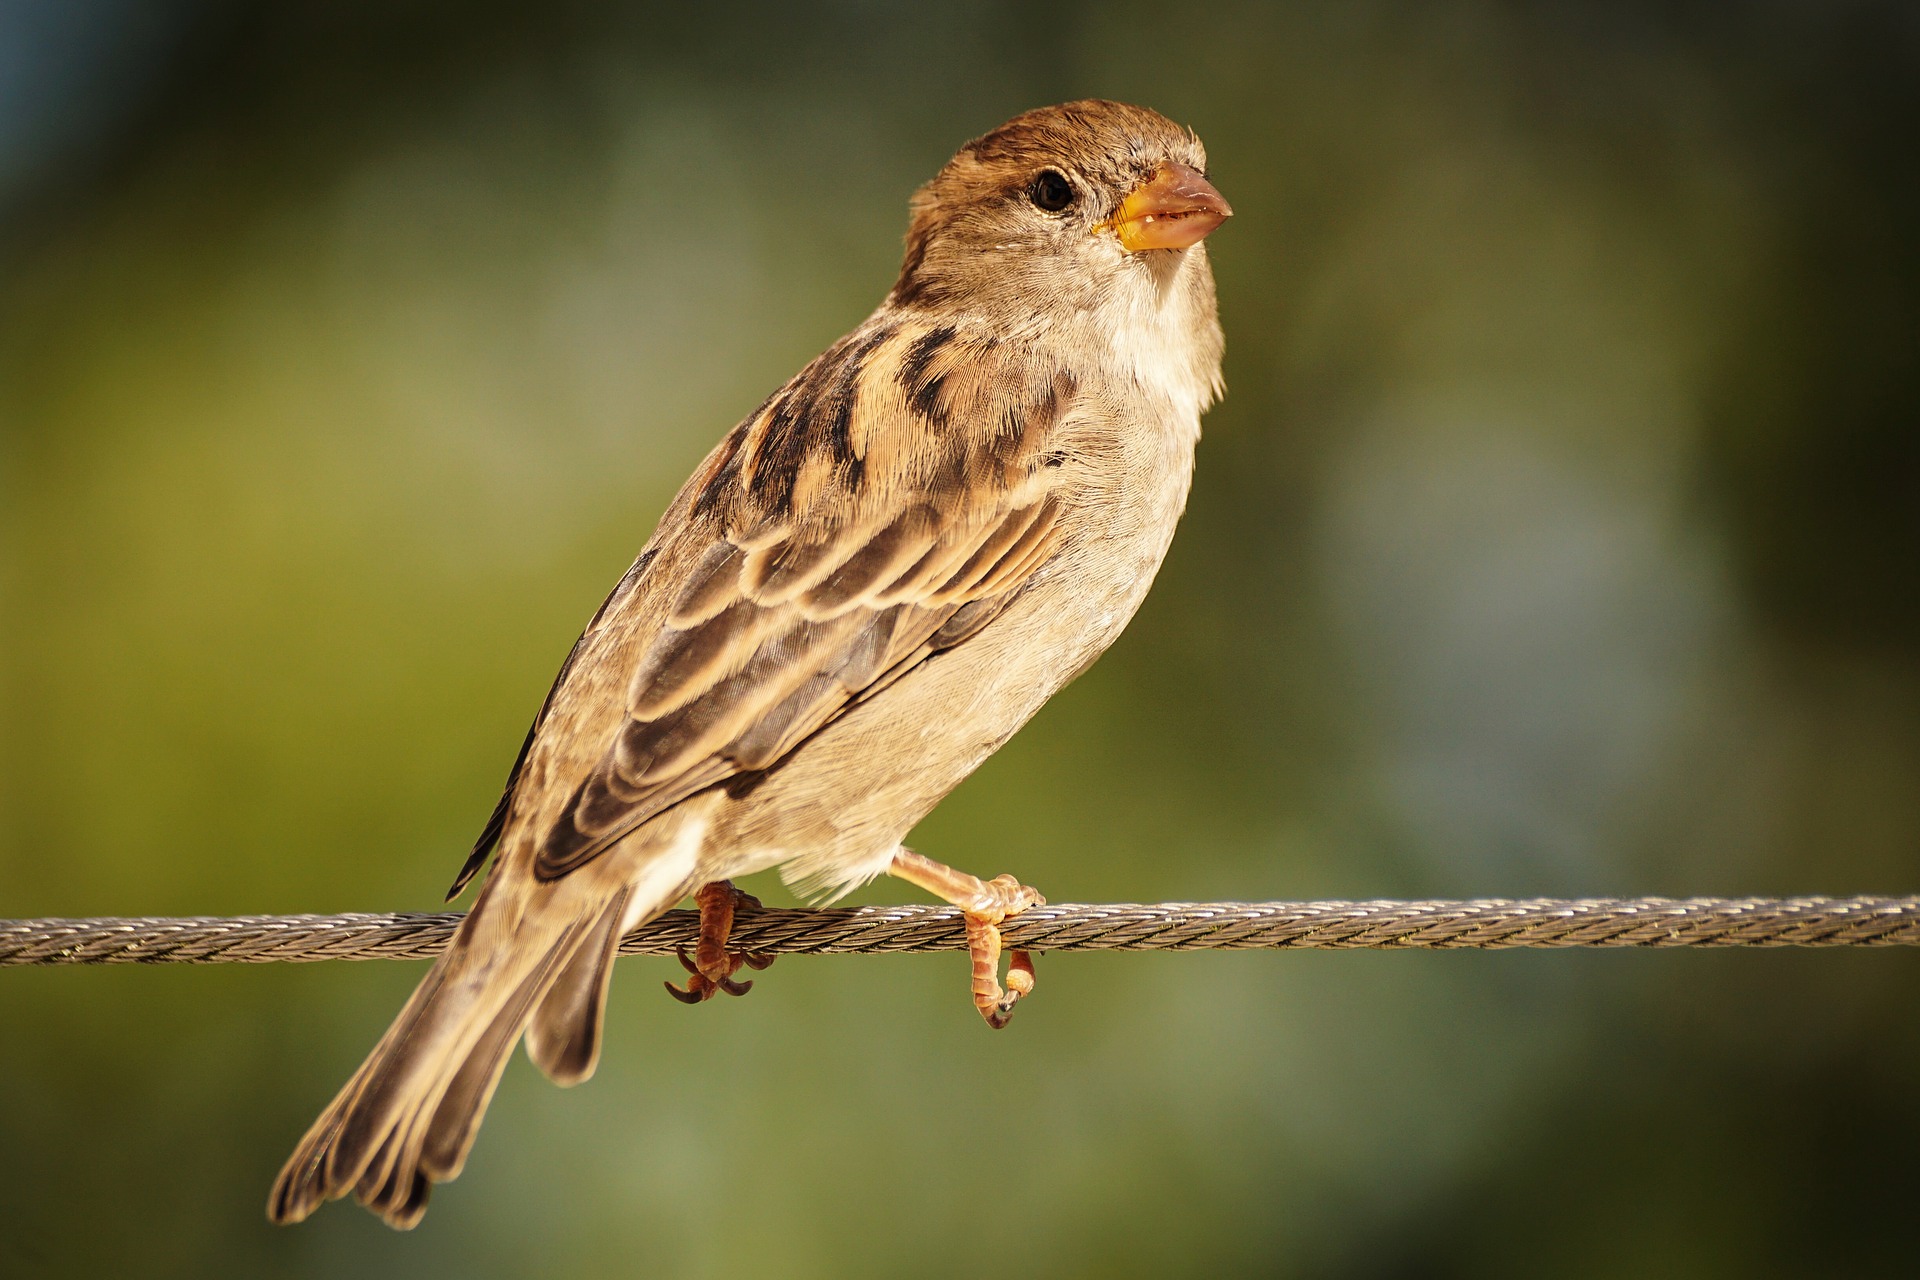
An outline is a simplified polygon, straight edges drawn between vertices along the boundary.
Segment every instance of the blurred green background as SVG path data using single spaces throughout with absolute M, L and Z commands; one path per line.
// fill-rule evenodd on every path
M 1214 239 L 1231 394 L 1208 419 L 1190 512 L 1155 592 L 1124 641 L 924 824 L 917 846 L 984 875 L 1013 870 L 1059 900 L 1659 893 L 1914 892 L 1920 884 L 1920 30 L 1911 4 L 1482 4 L 820 6 L 6 0 L 0 34 L 0 916 L 430 909 L 465 853 L 561 656 L 703 450 L 775 385 L 867 312 L 893 279 L 908 194 L 965 139 L 1032 105 L 1092 94 L 1145 102 L 1198 129 L 1238 217 Z M 280 1159 L 399 1007 L 419 965 L 0 972 L 0 1274 L 9 1276 L 1713 1276 L 1910 1275 L 1920 1120 L 1920 955 L 1863 953 L 1060 955 L 1006 1034 L 979 1025 L 957 956 L 786 960 L 746 999 L 683 1009 L 658 990 L 672 963 L 624 961 L 598 1078 L 561 1093 L 516 1060 L 468 1170 L 410 1237 L 339 1206 L 294 1231 L 269 1229 L 261 1205 Z

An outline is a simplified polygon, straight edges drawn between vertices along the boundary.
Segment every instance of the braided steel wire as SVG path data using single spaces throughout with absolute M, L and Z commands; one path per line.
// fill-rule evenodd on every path
M 1002 926 L 1007 946 L 1038 951 L 1095 950 L 1604 947 L 1808 947 L 1920 945 L 1920 897 L 1641 898 L 1415 901 L 1115 904 L 1060 904 L 1032 908 Z M 445 947 L 461 917 L 458 913 L 359 913 L 215 918 L 40 919 L 0 922 L 0 966 L 125 963 L 250 963 L 429 958 Z M 799 910 L 741 907 L 730 941 L 739 950 L 785 954 L 885 953 L 966 950 L 962 913 L 948 906 L 904 906 Z M 694 945 L 698 914 L 671 910 L 624 939 L 621 953 L 664 955 Z

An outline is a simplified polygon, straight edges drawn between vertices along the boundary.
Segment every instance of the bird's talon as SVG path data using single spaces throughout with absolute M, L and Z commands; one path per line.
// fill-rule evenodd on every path
M 713 881 L 701 887 L 694 896 L 700 915 L 698 940 L 691 957 L 684 948 L 675 953 L 690 977 L 685 991 L 668 984 L 668 990 L 684 1003 L 700 1003 L 720 991 L 732 996 L 746 995 L 753 985 L 751 981 L 735 981 L 734 976 L 744 964 L 761 971 L 771 965 L 775 957 L 767 953 L 748 953 L 728 950 L 727 945 L 738 907 L 760 908 L 759 899 L 739 891 L 728 881 Z
M 1002 946 L 1001 923 L 1031 907 L 1045 904 L 1045 897 L 1010 874 L 985 881 L 943 865 L 903 847 L 897 850 L 888 871 L 961 908 L 972 971 L 972 997 L 983 1019 L 995 1030 L 1005 1026 L 1017 1001 L 1034 990 L 1034 967 L 1030 952 L 1011 950 L 1005 988 L 1000 982 L 998 970 Z
M 985 1021 L 995 1030 L 1004 1028 L 1011 1019 L 1015 1005 L 1035 988 L 1035 970 L 1031 953 L 1024 950 L 1010 950 L 1004 986 L 999 975 L 999 960 L 1002 950 L 999 913 L 987 915 L 969 912 L 965 916 L 969 949 L 973 966 L 975 1003 Z
M 982 1013 L 990 1028 L 997 1030 L 1002 1029 L 1009 1024 L 1020 997 L 1018 993 L 1007 993 L 1005 997 L 990 1010 L 983 1008 Z

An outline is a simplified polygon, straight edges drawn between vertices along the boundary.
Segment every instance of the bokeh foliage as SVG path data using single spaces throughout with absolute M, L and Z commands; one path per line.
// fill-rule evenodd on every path
M 894 273 L 907 193 L 967 137 L 1030 105 L 1093 93 L 1147 103 L 1197 128 L 1239 216 L 1215 239 L 1231 396 L 1208 420 L 1192 508 L 1158 587 L 1124 641 L 923 825 L 918 846 L 985 875 L 1012 869 L 1061 900 L 1616 893 L 1913 892 L 1920 877 L 1920 34 L 1909 5 L 1489 4 L 794 6 L 76 0 L 0 7 L 0 912 L 6 916 L 428 908 L 454 871 L 569 641 L 710 441 L 876 302 Z M 260 1212 L 277 1161 L 396 1010 L 419 969 L 392 965 L 0 973 L 0 1274 L 282 1275 L 1297 1276 L 1898 1274 L 1908 1264 L 1920 1118 L 1920 962 L 1908 954 L 1054 956 L 1035 1002 L 1000 1036 L 978 1025 L 955 957 L 784 961 L 747 1000 L 684 1010 L 656 990 L 671 965 L 623 963 L 600 1076 L 563 1094 L 516 1061 L 468 1171 L 408 1238 L 345 1208 L 276 1232 Z

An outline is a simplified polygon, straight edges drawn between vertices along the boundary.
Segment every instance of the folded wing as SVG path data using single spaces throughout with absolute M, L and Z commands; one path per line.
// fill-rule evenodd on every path
M 993 337 L 894 319 L 859 330 L 815 361 L 729 436 L 683 490 L 648 550 L 601 611 L 581 646 L 603 631 L 630 661 L 624 709 L 595 758 L 542 740 L 548 723 L 580 725 L 568 702 L 609 696 L 596 677 L 564 669 L 503 800 L 503 824 L 542 822 L 533 868 L 543 880 L 566 875 L 672 805 L 726 779 L 769 768 L 840 714 L 939 652 L 963 643 L 992 621 L 1058 548 L 1061 422 L 1070 415 L 1074 383 Z M 547 796 L 517 796 L 534 777 Z

